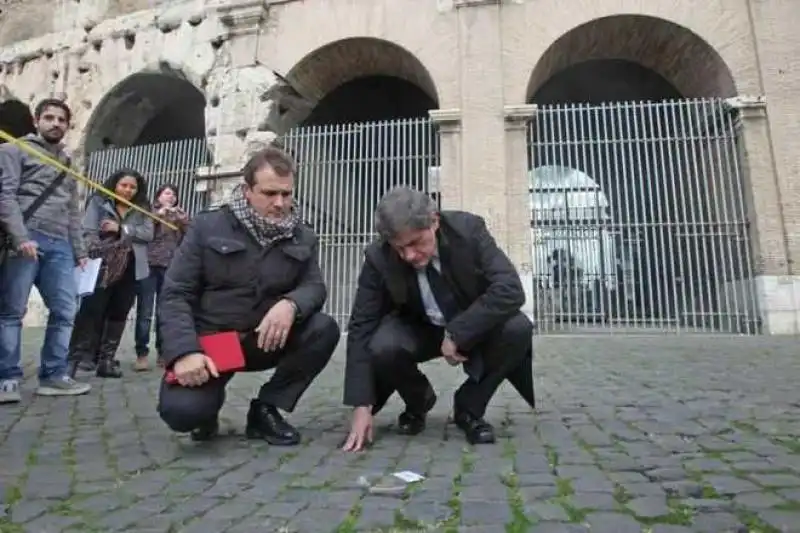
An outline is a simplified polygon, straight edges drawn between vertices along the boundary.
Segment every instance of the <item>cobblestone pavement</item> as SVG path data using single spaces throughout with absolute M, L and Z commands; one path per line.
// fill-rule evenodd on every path
M 533 415 L 509 388 L 501 391 L 488 414 L 501 437 L 497 445 L 471 448 L 448 421 L 449 395 L 461 378 L 454 369 L 435 363 L 426 366 L 441 395 L 424 435 L 410 439 L 393 435 L 388 428 L 399 411 L 398 401 L 382 416 L 375 446 L 365 454 L 345 455 L 336 448 L 344 438 L 347 412 L 341 405 L 342 353 L 326 370 L 290 419 L 305 432 L 302 447 L 281 449 L 241 438 L 247 400 L 261 382 L 256 375 L 239 376 L 233 380 L 223 417 L 224 439 L 203 446 L 168 432 L 155 414 L 156 374 L 136 375 L 129 371 L 123 381 L 91 379 L 95 387 L 90 395 L 74 399 L 32 398 L 35 380 L 27 381 L 23 405 L 0 407 L 0 517 L 0 532 L 223 532 L 346 533 L 358 531 L 524 532 L 599 532 L 606 533 L 753 532 L 800 531 L 800 360 L 797 339 L 687 337 L 613 338 L 561 338 L 537 339 L 537 384 L 541 410 Z M 427 479 L 395 497 L 365 494 L 356 483 L 361 475 L 393 472 L 406 469 L 427 474 Z M 123 356 L 127 366 L 132 357 L 129 350 Z

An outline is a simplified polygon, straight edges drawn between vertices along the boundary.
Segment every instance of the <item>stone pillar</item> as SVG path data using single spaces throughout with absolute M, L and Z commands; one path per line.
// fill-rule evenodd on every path
M 781 208 L 781 193 L 776 177 L 775 163 L 773 158 L 765 97 L 740 96 L 728 100 L 728 104 L 739 111 L 740 140 L 744 155 L 743 176 L 747 214 L 750 225 L 751 249 L 756 299 L 764 334 L 800 334 L 800 276 L 793 275 L 789 267 L 785 225 Z
M 501 19 L 502 2 L 494 0 L 461 0 L 453 4 L 457 14 L 459 69 L 462 81 L 459 92 L 459 106 L 462 112 L 461 154 L 462 208 L 485 218 L 488 227 L 501 247 L 506 248 L 507 227 L 505 138 L 503 108 L 505 104 L 504 65 L 500 59 L 506 49 L 502 38 Z M 476 82 L 471 78 L 480 78 L 480 82 Z
M 438 126 L 440 141 L 440 164 L 436 183 L 430 183 L 431 190 L 438 191 L 441 208 L 446 209 L 461 209 L 463 201 L 463 175 L 461 167 L 461 114 L 459 109 L 429 110 L 430 119 Z
M 270 2 L 266 0 L 248 0 L 244 1 L 217 1 L 214 6 L 217 18 L 225 31 L 224 37 L 229 62 L 211 71 L 207 86 L 206 130 L 209 148 L 213 158 L 212 166 L 199 169 L 198 178 L 206 181 L 202 186 L 211 193 L 211 205 L 223 203 L 239 180 L 241 168 L 250 154 L 273 140 L 276 135 L 267 128 L 266 119 L 270 112 L 272 101 L 264 96 L 277 81 L 273 71 L 258 61 L 257 55 L 259 35 L 263 31 L 268 20 Z
M 506 193 L 506 252 L 519 271 L 526 294 L 526 302 L 523 310 L 532 318 L 534 314 L 531 227 L 532 220 L 528 155 L 528 126 L 537 111 L 537 105 L 530 104 L 526 105 L 512 105 L 504 107 L 505 125 Z

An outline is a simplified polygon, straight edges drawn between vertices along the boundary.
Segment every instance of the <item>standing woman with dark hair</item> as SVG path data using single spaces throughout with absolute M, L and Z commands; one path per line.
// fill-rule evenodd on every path
M 82 225 L 90 256 L 102 257 L 103 263 L 97 285 L 93 294 L 83 298 L 76 318 L 70 345 L 70 357 L 73 373 L 76 364 L 81 363 L 81 367 L 88 370 L 95 369 L 97 377 L 120 378 L 122 373 L 115 359 L 116 352 L 125 329 L 127 317 L 133 305 L 136 294 L 136 281 L 148 277 L 147 245 L 153 238 L 153 224 L 150 218 L 114 198 L 107 198 L 103 193 L 97 192 L 90 198 Z M 145 210 L 149 209 L 146 180 L 139 172 L 129 169 L 123 169 L 114 173 L 104 184 L 105 188 Z
M 154 310 L 156 318 L 155 345 L 160 362 L 161 338 L 158 327 L 158 297 L 161 291 L 165 273 L 168 266 L 188 224 L 188 217 L 178 204 L 177 187 L 171 183 L 160 187 L 156 192 L 153 210 L 159 218 L 174 225 L 178 229 L 173 229 L 163 224 L 156 222 L 154 226 L 154 238 L 148 245 L 149 276 L 137 282 L 137 311 L 135 331 L 135 346 L 137 357 L 134 367 L 135 371 L 145 371 L 149 369 L 148 360 L 150 335 Z

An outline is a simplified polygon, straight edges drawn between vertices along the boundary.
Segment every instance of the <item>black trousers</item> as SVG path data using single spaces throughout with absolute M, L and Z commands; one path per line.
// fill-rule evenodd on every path
M 417 365 L 441 356 L 441 346 L 444 332 L 443 328 L 424 323 L 410 323 L 394 315 L 388 315 L 382 322 L 370 341 L 369 349 L 373 358 L 373 368 L 376 390 L 376 401 L 372 412 L 377 413 L 385 404 L 396 390 L 410 411 L 420 412 L 431 384 Z M 533 335 L 533 323 L 521 312 L 511 318 L 479 344 L 472 352 L 463 354 L 468 357 L 483 357 L 484 371 L 479 382 L 468 377 L 455 393 L 454 408 L 476 417 L 483 417 L 489 402 L 507 376 L 516 371 L 529 369 L 520 367 L 527 364 L 526 356 L 532 351 Z
M 275 368 L 275 372 L 271 379 L 261 387 L 258 397 L 259 402 L 291 412 L 305 391 L 330 360 L 340 338 L 340 330 L 333 318 L 322 313 L 318 313 L 293 326 L 284 349 L 276 352 L 264 352 L 257 347 L 255 334 L 246 336 L 242 343 L 246 364 L 246 371 L 263 371 Z M 225 374 L 198 387 L 184 387 L 167 383 L 162 380 L 159 397 L 158 411 L 163 421 L 174 431 L 187 432 L 216 419 L 225 399 L 225 387 L 234 374 Z
M 135 265 L 132 256 L 123 275 L 117 282 L 105 288 L 98 288 L 90 295 L 83 298 L 76 316 L 70 342 L 70 360 L 96 361 L 100 358 L 113 358 L 126 326 L 127 317 L 135 302 L 136 294 Z

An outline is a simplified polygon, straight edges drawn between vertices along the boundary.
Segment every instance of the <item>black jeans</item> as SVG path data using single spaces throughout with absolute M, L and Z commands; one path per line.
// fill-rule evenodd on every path
M 258 396 L 260 402 L 291 412 L 307 388 L 328 363 L 339 341 L 340 331 L 335 321 L 328 315 L 318 313 L 309 317 L 292 328 L 285 348 L 280 351 L 267 353 L 257 348 L 255 334 L 247 335 L 242 343 L 247 371 L 262 371 L 275 368 L 275 372 L 271 379 L 261 387 Z M 162 419 L 174 432 L 189 432 L 204 424 L 215 420 L 225 400 L 225 387 L 234 374 L 225 374 L 198 387 L 184 387 L 162 381 L 159 396 L 158 411 Z
M 396 316 L 390 314 L 382 322 L 370 341 L 369 347 L 373 360 L 376 396 L 373 412 L 377 414 L 396 390 L 410 411 L 421 411 L 427 390 L 432 387 L 428 379 L 419 369 L 418 364 L 440 357 L 444 329 L 424 323 L 411 324 Z M 484 371 L 479 382 L 468 377 L 455 393 L 454 408 L 482 418 L 491 399 L 502 382 L 514 372 L 520 370 L 532 348 L 533 338 L 533 323 L 520 311 L 483 340 L 473 352 L 467 353 L 466 357 L 482 357 Z
M 137 307 L 135 327 L 135 350 L 138 357 L 147 356 L 149 352 L 149 344 L 154 312 L 156 321 L 155 336 L 155 350 L 160 353 L 162 344 L 158 324 L 158 298 L 163 284 L 166 268 L 162 267 L 151 266 L 149 276 L 136 282 L 136 303 Z

